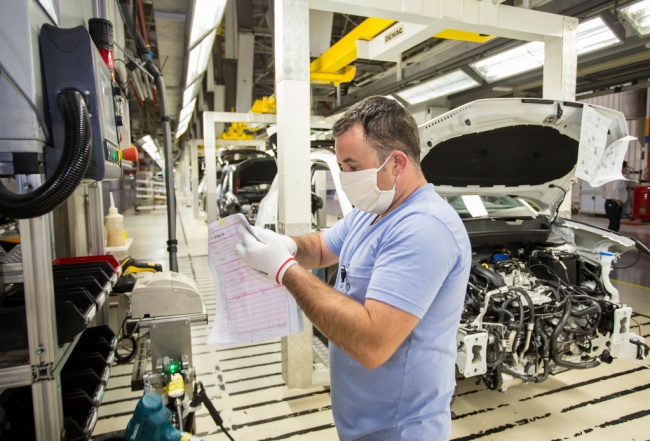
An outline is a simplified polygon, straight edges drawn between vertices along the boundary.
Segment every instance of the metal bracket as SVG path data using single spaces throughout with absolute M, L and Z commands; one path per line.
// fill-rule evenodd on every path
M 43 363 L 32 365 L 32 383 L 37 383 L 45 381 L 50 381 L 55 380 L 54 371 L 54 363 Z

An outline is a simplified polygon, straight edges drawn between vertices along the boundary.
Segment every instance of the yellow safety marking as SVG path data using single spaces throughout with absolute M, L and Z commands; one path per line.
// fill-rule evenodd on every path
M 628 282 L 621 281 L 613 279 L 610 280 L 613 282 L 615 282 L 621 284 L 638 288 L 650 291 L 650 287 L 643 286 L 641 285 L 635 284 Z

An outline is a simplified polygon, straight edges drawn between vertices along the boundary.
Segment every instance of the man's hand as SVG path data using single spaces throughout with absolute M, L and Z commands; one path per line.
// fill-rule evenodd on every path
M 295 256 L 297 251 L 297 244 L 291 237 L 284 235 L 279 234 L 271 230 L 265 229 L 261 227 L 257 226 L 253 226 L 252 228 L 254 232 L 258 239 L 265 243 L 271 240 L 278 240 L 282 242 L 292 256 Z
M 266 235 L 257 239 L 248 231 L 243 227 L 239 229 L 240 240 L 236 247 L 239 256 L 253 269 L 273 280 L 278 284 L 282 284 L 282 279 L 287 269 L 292 265 L 297 263 L 283 242 L 272 235 Z

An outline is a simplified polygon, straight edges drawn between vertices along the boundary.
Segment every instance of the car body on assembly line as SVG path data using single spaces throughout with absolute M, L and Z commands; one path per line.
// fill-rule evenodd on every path
M 473 262 L 457 339 L 458 345 L 457 366 L 462 378 L 478 377 L 491 389 L 504 391 L 511 386 L 525 382 L 543 382 L 550 375 L 569 369 L 592 368 L 616 358 L 644 358 L 649 350 L 643 338 L 630 331 L 632 309 L 624 304 L 609 278 L 612 263 L 619 255 L 632 250 L 650 254 L 644 244 L 618 233 L 557 216 L 559 208 L 575 179 L 584 104 L 530 99 L 489 99 L 474 102 L 448 112 L 420 126 L 422 147 L 421 162 L 425 177 L 459 214 L 469 234 L 473 251 Z M 329 209 L 329 221 L 322 223 L 313 216 L 315 230 L 330 226 L 349 211 L 351 206 L 340 186 L 338 175 L 340 170 L 333 152 L 312 152 L 312 192 L 318 192 L 316 169 L 329 168 L 324 189 L 330 196 L 323 205 L 327 206 L 336 201 L 336 210 Z M 261 204 L 257 225 L 274 228 L 277 218 L 277 185 L 276 181 Z M 628 134 L 624 117 L 619 111 L 593 106 L 599 112 L 617 124 L 617 130 L 611 130 L 609 144 L 615 132 L 621 137 Z M 325 279 L 332 283 L 332 275 L 325 273 Z
M 326 148 L 312 148 L 310 152 L 310 169 L 312 226 L 314 230 L 320 230 L 330 227 L 339 219 L 343 217 L 352 210 L 352 206 L 342 190 L 339 178 L 340 169 L 333 150 Z M 270 229 L 276 230 L 278 211 L 278 182 L 275 178 L 267 195 L 261 202 L 255 225 Z
M 248 159 L 257 158 L 268 158 L 272 156 L 265 152 L 250 148 L 245 149 L 241 148 L 235 149 L 230 148 L 228 149 L 221 149 L 217 151 L 216 160 L 217 175 L 216 176 L 217 182 L 216 197 L 219 198 L 221 178 L 223 169 L 226 166 L 240 163 Z M 201 179 L 197 189 L 198 193 L 199 209 L 202 211 L 206 211 L 207 207 L 206 201 L 207 195 L 207 174 L 204 174 Z
M 217 208 L 219 217 L 225 217 L 237 213 L 243 213 L 251 224 L 255 223 L 260 202 L 267 194 L 277 173 L 276 159 L 272 157 L 257 157 L 223 167 L 218 185 L 217 196 Z
M 515 383 L 544 381 L 548 376 L 564 370 L 592 368 L 616 358 L 644 358 L 648 351 L 643 338 L 630 331 L 632 309 L 623 303 L 609 278 L 612 262 L 618 255 L 631 250 L 649 254 L 649 249 L 636 240 L 611 231 L 558 217 L 558 209 L 574 182 L 579 152 L 583 107 L 581 103 L 512 98 L 480 100 L 463 106 L 420 126 L 422 149 L 421 163 L 425 176 L 459 213 L 467 229 L 473 248 L 473 262 L 457 339 L 458 347 L 457 368 L 464 377 L 480 377 L 489 388 L 504 391 Z M 628 133 L 625 118 L 621 112 L 596 106 L 591 106 L 610 123 L 607 145 Z

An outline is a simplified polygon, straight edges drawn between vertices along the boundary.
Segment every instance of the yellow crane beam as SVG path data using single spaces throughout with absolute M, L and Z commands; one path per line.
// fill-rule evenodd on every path
M 358 58 L 356 40 L 371 40 L 385 30 L 394 24 L 396 21 L 377 18 L 368 18 L 347 34 L 310 64 L 310 72 L 320 74 L 336 74 Z M 350 75 L 350 70 L 347 74 Z

